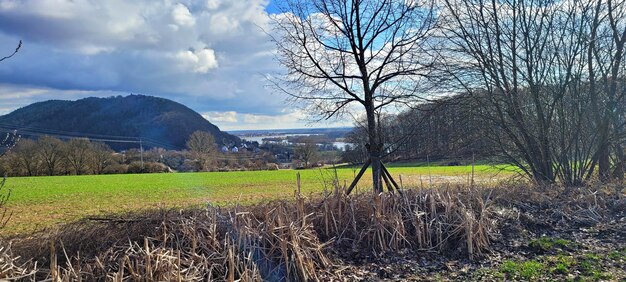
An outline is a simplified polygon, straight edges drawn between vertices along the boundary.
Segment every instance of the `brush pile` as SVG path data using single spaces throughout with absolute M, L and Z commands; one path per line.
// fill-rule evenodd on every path
M 229 209 L 210 207 L 202 210 L 137 214 L 105 220 L 91 221 L 87 220 L 69 225 L 52 235 L 39 235 L 22 242 L 16 253 L 35 258 L 24 269 L 18 268 L 0 269 L 0 277 L 27 277 L 32 280 L 49 279 L 56 281 L 106 280 L 111 281 L 196 281 L 200 280 L 231 281 L 310 281 L 336 279 L 331 253 L 356 253 L 369 256 L 382 256 L 401 250 L 421 251 L 426 250 L 471 257 L 479 256 L 489 248 L 494 221 L 491 216 L 489 192 L 458 187 L 454 188 L 404 191 L 403 195 L 386 194 L 374 195 L 367 193 L 348 196 L 339 188 L 322 199 L 305 199 L 297 193 L 294 201 L 280 201 Z

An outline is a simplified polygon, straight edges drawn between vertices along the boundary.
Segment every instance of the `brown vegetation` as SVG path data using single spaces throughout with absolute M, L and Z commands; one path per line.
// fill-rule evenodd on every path
M 483 190 L 471 190 L 455 188 L 426 190 L 406 190 L 404 196 L 360 194 L 349 198 L 338 186 L 334 193 L 327 195 L 321 203 L 319 199 L 308 200 L 297 195 L 295 201 L 282 201 L 226 210 L 210 207 L 206 209 L 182 212 L 171 211 L 128 215 L 120 217 L 87 219 L 64 227 L 59 231 L 37 234 L 27 239 L 16 240 L 14 252 L 22 257 L 36 259 L 25 266 L 16 267 L 22 260 L 13 261 L 0 271 L 6 275 L 26 273 L 24 269 L 32 270 L 32 276 L 38 279 L 51 278 L 97 280 L 105 279 L 136 280 L 187 280 L 208 279 L 225 280 L 240 279 L 247 281 L 265 279 L 276 280 L 285 277 L 290 281 L 316 280 L 333 276 L 333 257 L 339 254 L 380 257 L 399 250 L 432 251 L 469 257 L 478 257 L 489 248 L 493 225 L 489 193 Z
M 525 184 L 512 184 L 493 189 L 462 186 L 404 190 L 403 195 L 363 193 L 349 196 L 337 185 L 334 191 L 312 199 L 305 198 L 296 193 L 295 200 L 270 202 L 252 206 L 224 209 L 209 206 L 205 209 L 178 211 L 156 211 L 87 219 L 63 226 L 57 231 L 50 230 L 13 240 L 12 249 L 6 244 L 1 253 L 0 277 L 24 277 L 36 279 L 137 281 L 142 280 L 228 280 L 257 281 L 262 279 L 296 281 L 339 279 L 369 279 L 392 278 L 398 280 L 422 279 L 435 273 L 457 280 L 524 279 L 525 275 L 545 275 L 562 280 L 566 274 L 550 269 L 555 260 L 578 258 L 579 277 L 587 275 L 618 278 L 626 276 L 611 265 L 619 265 L 626 227 L 626 198 L 620 188 L 603 185 L 566 189 L 558 186 L 530 187 Z M 606 257 L 606 265 L 590 271 L 586 259 L 592 256 Z M 567 258 L 557 257 L 553 248 L 560 248 L 558 253 L 567 252 Z M 523 267 L 539 267 L 530 274 L 523 272 Z M 531 260 L 529 264 L 516 264 L 517 260 Z M 569 241 L 579 244 L 567 247 Z

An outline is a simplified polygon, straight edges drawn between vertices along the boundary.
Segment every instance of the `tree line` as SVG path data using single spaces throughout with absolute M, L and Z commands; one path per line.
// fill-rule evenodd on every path
M 109 174 L 138 173 L 152 173 L 181 171 L 185 172 L 204 171 L 244 170 L 275 169 L 275 165 L 270 165 L 273 161 L 273 156 L 264 152 L 254 153 L 242 152 L 238 154 L 222 154 L 217 150 L 217 146 L 212 135 L 206 132 L 198 131 L 191 135 L 187 143 L 187 150 L 168 150 L 160 148 L 154 148 L 144 151 L 139 148 L 116 152 L 104 143 L 91 141 L 86 138 L 76 138 L 68 140 L 63 140 L 49 136 L 45 136 L 35 139 L 21 139 L 13 146 L 5 148 L 5 152 L 0 158 L 0 174 L 8 176 L 43 176 L 66 175 Z
M 483 160 L 492 158 L 497 155 L 496 145 L 490 136 L 495 132 L 486 127 L 490 124 L 484 122 L 478 114 L 480 108 L 464 95 L 460 95 L 439 100 L 435 102 L 421 104 L 400 114 L 382 116 L 379 120 L 384 143 L 384 159 L 389 162 L 400 161 L 447 161 L 454 164 L 473 159 Z M 362 163 L 367 159 L 367 151 L 365 147 L 367 143 L 366 129 L 359 125 L 363 122 L 356 124 L 355 129 L 346 136 L 346 142 L 353 144 L 342 153 L 342 160 L 353 164 Z M 499 159 L 494 161 L 504 161 Z

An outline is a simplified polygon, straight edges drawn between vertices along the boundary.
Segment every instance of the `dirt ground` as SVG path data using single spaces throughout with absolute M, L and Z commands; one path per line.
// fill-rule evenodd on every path
M 378 281 L 626 281 L 626 197 L 623 193 L 606 187 L 602 189 L 592 187 L 580 188 L 570 191 L 555 187 L 547 187 L 537 190 L 522 189 L 504 193 L 495 199 L 492 207 L 497 223 L 495 232 L 491 239 L 492 246 L 490 251 L 472 260 L 460 254 L 455 256 L 455 250 L 428 250 L 391 253 L 378 257 L 361 257 L 358 253 L 332 252 L 337 263 L 336 272 L 343 281 Z

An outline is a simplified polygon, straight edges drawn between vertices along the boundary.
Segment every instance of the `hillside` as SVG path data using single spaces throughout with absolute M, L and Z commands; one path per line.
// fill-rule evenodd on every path
M 186 141 L 190 134 L 197 130 L 209 131 L 214 137 L 218 144 L 228 144 L 240 142 L 239 138 L 224 132 L 204 118 L 198 113 L 183 105 L 167 99 L 141 95 L 130 95 L 105 98 L 88 98 L 72 101 L 51 100 L 32 104 L 0 117 L 0 128 L 5 130 L 17 128 L 19 134 L 34 136 L 42 134 L 70 136 L 85 136 L 95 138 L 118 140 L 138 140 L 121 137 L 141 137 L 145 147 L 164 147 L 168 149 L 181 149 L 185 147 Z M 138 147 L 137 143 L 107 142 L 113 148 L 119 150 Z

